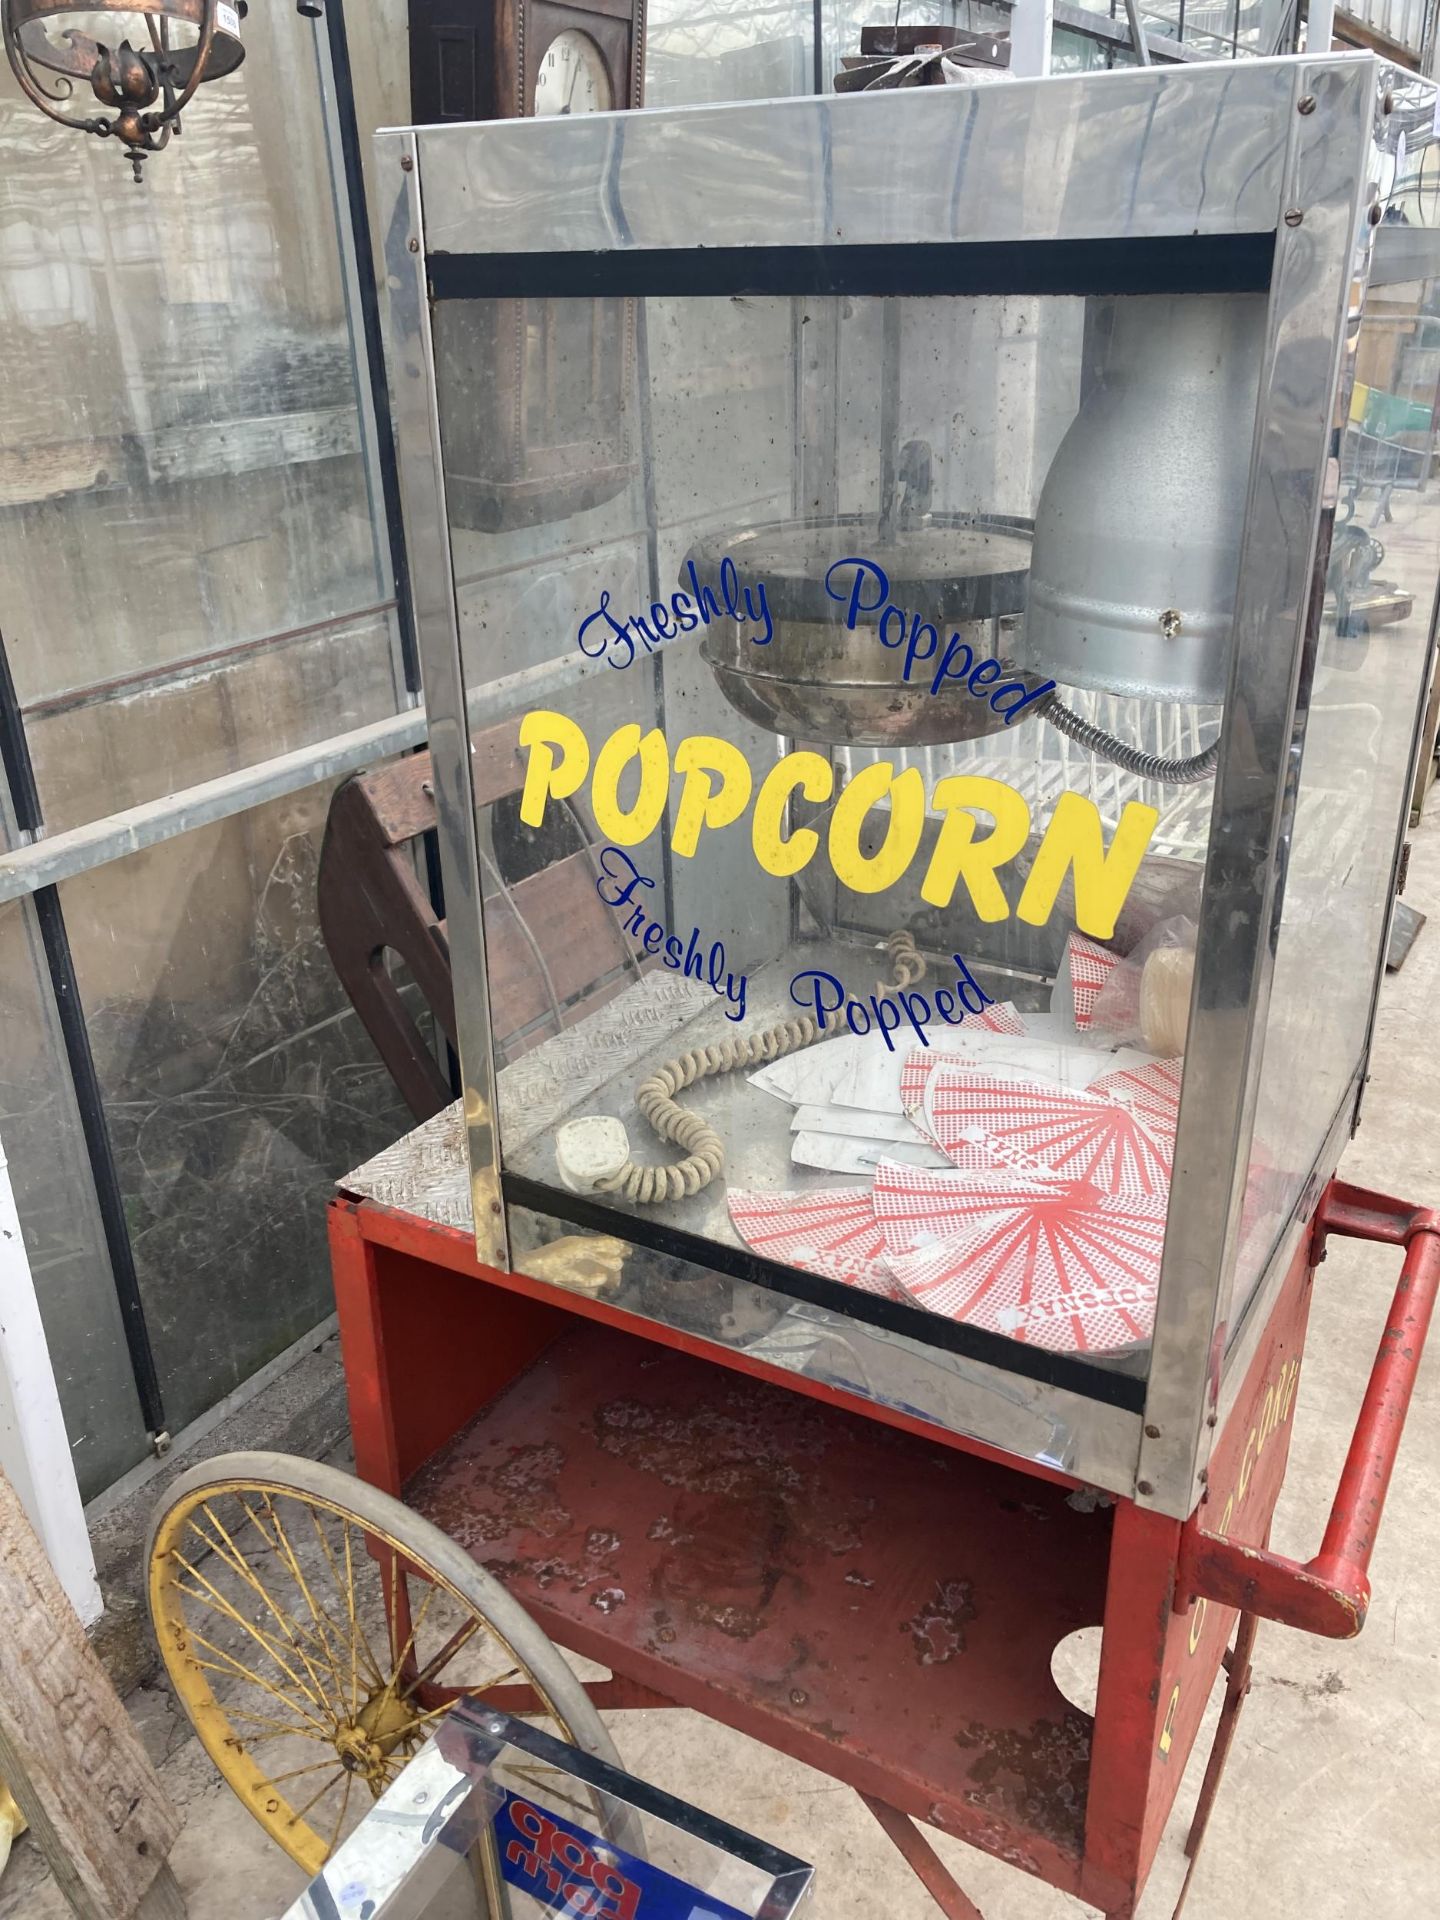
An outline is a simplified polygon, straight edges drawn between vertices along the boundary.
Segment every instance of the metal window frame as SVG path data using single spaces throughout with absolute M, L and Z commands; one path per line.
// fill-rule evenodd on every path
M 998 1431 L 997 1403 L 1022 1387 L 1070 1438 L 1069 1470 L 1179 1519 L 1195 1506 L 1223 1376 L 1224 1337 L 1283 889 L 1278 876 L 1308 705 L 1322 493 L 1348 293 L 1370 168 L 1381 68 L 1372 57 L 1341 55 L 1058 77 L 966 92 L 939 89 L 589 117 L 564 128 L 528 121 L 380 134 L 383 180 L 396 182 L 387 253 L 403 504 L 418 583 L 417 625 L 440 771 L 447 760 L 454 790 L 440 794 L 441 844 L 457 979 L 472 1008 L 460 1013 L 462 1067 L 481 1258 L 505 1264 L 506 1197 L 496 1133 L 495 1070 L 484 990 L 484 932 L 473 851 L 476 830 L 464 743 L 470 710 L 449 558 L 430 327 L 433 274 L 462 288 L 470 276 L 455 254 L 510 264 L 558 247 L 589 257 L 687 251 L 703 228 L 707 249 L 939 247 L 1274 233 L 1273 268 L 1235 625 L 1247 642 L 1235 650 L 1206 881 L 1206 909 L 1237 894 L 1244 910 L 1222 947 L 1202 930 L 1176 1153 L 1177 1166 L 1144 1415 L 1097 1404 L 973 1360 L 963 1428 L 984 1440 Z M 726 157 L 710 176 L 691 171 L 685 223 L 647 183 L 686 138 Z M 1200 178 L 1164 162 L 1187 115 L 1208 140 Z M 883 137 L 888 192 L 857 161 Z M 1067 156 L 1042 185 L 1037 136 Z M 544 214 L 526 183 L 548 179 Z M 1268 1308 L 1274 1272 L 1257 1298 L 1257 1325 Z M 506 711 L 499 687 L 487 687 L 481 703 Z M 627 1217 L 614 1213 L 607 1230 L 624 1239 Z M 571 1217 L 557 1190 L 551 1211 Z
M 119 1299 L 132 1377 L 153 1451 L 163 1455 L 171 1443 L 110 1144 L 102 1090 L 97 1081 L 57 889 L 67 879 L 418 745 L 427 731 L 419 693 L 419 662 L 409 618 L 405 552 L 383 361 L 383 345 L 342 1 L 330 0 L 323 18 L 312 22 L 315 82 L 325 138 L 333 233 L 351 349 L 355 410 L 369 496 L 377 590 L 392 595 L 378 606 L 339 612 L 329 626 L 394 607 L 391 651 L 396 703 L 406 709 L 384 719 L 51 835 L 45 831 L 30 769 L 24 720 L 5 666 L 0 665 L 6 768 L 21 844 L 0 854 L 0 903 L 31 900 L 39 920 L 101 1222 L 111 1281 Z

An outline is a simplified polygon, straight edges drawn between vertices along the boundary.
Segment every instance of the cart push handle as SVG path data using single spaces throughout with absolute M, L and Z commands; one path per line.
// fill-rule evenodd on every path
M 1329 1233 L 1405 1247 L 1403 1266 L 1318 1555 L 1305 1564 L 1267 1550 L 1227 1541 L 1189 1520 L 1182 1535 L 1178 1591 L 1331 1638 L 1354 1638 L 1364 1624 L 1370 1596 L 1368 1568 L 1440 1284 L 1440 1213 L 1333 1180 L 1322 1198 L 1315 1224 L 1318 1260 Z

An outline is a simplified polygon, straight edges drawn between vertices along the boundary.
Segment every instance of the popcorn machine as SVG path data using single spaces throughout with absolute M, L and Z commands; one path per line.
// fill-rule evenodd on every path
M 553 1635 L 663 1698 L 699 1704 L 859 1786 L 951 1913 L 973 1913 L 903 1815 L 962 1836 L 1114 1914 L 1131 1914 L 1238 1614 L 1229 1690 L 1238 1706 L 1259 1616 L 1343 1637 L 1364 1620 L 1367 1562 L 1440 1270 L 1436 1216 L 1332 1181 L 1361 1101 L 1432 641 L 1434 534 L 1406 552 L 1404 594 L 1357 611 L 1332 536 L 1346 481 L 1352 366 L 1376 288 L 1440 280 L 1440 248 L 1405 168 L 1436 139 L 1433 88 L 1363 56 L 1176 67 L 998 85 L 417 130 L 381 136 L 398 444 L 429 717 L 462 1077 L 473 1282 L 454 1310 L 495 1315 L 473 1430 L 359 1444 L 362 1471 L 394 1482 L 510 1577 Z M 1404 1248 L 1403 1276 L 1322 1550 L 1304 1566 L 1266 1549 L 1289 1443 L 1313 1266 L 1335 1232 Z M 507 435 L 569 456 L 522 514 L 475 513 L 476 424 L 507 410 Z M 1053 1645 L 1084 1624 L 1104 1626 L 1098 1697 L 1083 1711 L 1055 1691 Z M 502 934 L 538 998 L 528 1027 L 494 1019 Z M 336 1248 L 385 1194 L 355 1177 Z M 540 1448 L 551 1467 L 518 1498 L 502 1467 Z M 380 1351 L 340 1285 L 348 1355 Z

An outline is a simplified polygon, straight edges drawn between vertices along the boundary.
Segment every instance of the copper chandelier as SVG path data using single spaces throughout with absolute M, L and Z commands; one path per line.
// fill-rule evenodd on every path
M 180 115 L 203 83 L 232 74 L 245 59 L 240 27 L 247 10 L 246 0 L 106 0 L 78 7 L 67 0 L 0 0 L 0 24 L 11 68 L 25 95 L 52 119 L 67 127 L 118 140 L 140 181 L 145 156 L 164 148 L 180 127 Z M 93 37 L 97 13 L 115 20 L 115 39 Z M 76 83 L 89 88 L 100 111 L 87 113 Z M 319 13 L 313 0 L 300 11 Z

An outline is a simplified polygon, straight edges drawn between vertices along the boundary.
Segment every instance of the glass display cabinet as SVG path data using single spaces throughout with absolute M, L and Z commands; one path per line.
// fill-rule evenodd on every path
M 1430 200 L 1404 188 L 1405 160 L 1436 141 L 1433 88 L 1362 55 L 385 133 L 392 383 L 438 809 L 478 1272 L 522 1295 L 852 1411 L 1094 1502 L 1107 1649 L 1158 1600 L 1173 1616 L 1164 1646 L 1102 1669 L 1084 1837 L 1037 1836 L 1020 1794 L 955 1792 L 957 1830 L 1119 1914 L 1142 1879 L 1238 1610 L 1347 1634 L 1363 1616 L 1366 1562 L 1439 1269 L 1430 1214 L 1331 1182 L 1360 1109 L 1432 642 L 1439 548 L 1426 492 L 1398 496 L 1407 538 L 1387 537 L 1385 597 L 1336 532 L 1365 441 L 1348 429 L 1356 357 L 1397 308 L 1428 313 L 1440 273 Z M 1417 1337 L 1383 1347 L 1323 1552 L 1306 1567 L 1263 1551 L 1287 1453 L 1313 1263 L 1336 1231 L 1405 1247 L 1398 1313 Z M 476 425 L 524 392 L 510 431 L 547 448 L 604 445 L 605 496 L 529 498 L 522 524 L 488 524 L 464 505 Z M 524 303 L 523 373 L 477 348 Z M 625 341 L 619 401 L 595 376 L 609 340 Z

